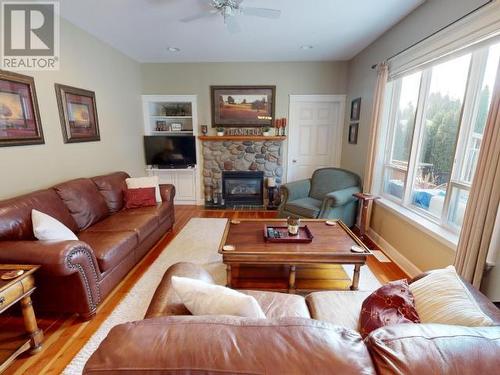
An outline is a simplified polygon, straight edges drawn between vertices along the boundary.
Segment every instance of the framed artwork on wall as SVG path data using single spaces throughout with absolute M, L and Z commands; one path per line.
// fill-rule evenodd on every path
M 349 125 L 348 142 L 351 144 L 357 144 L 358 134 L 358 123 L 352 123 Z
M 70 143 L 96 141 L 100 141 L 99 129 L 95 95 L 93 91 L 86 90 L 69 86 L 59 84 L 55 84 L 55 88 L 58 105 L 62 131 L 65 143 Z
M 350 121 L 359 121 L 360 117 L 360 110 L 361 102 L 361 98 L 358 98 L 353 100 L 352 99 L 351 106 Z
M 273 123 L 275 108 L 275 86 L 211 86 L 212 127 L 272 127 Z
M 44 144 L 44 139 L 33 77 L 0 70 L 0 146 L 14 146 L 25 145 Z

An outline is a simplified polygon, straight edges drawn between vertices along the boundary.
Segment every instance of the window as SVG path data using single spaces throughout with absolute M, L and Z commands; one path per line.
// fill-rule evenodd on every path
M 461 227 L 469 193 L 477 164 L 480 147 L 487 118 L 500 57 L 500 42 L 463 55 L 452 56 L 425 68 L 389 82 L 387 95 L 386 142 L 380 190 L 383 196 L 454 232 L 458 232 Z

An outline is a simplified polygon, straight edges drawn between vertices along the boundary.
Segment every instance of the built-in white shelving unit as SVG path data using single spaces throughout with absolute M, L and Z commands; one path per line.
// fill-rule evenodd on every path
M 199 164 L 201 164 L 201 152 L 200 143 L 197 138 L 198 132 L 197 101 L 197 95 L 142 95 L 144 119 L 144 134 L 152 136 L 159 135 L 170 135 L 174 136 L 187 135 L 195 136 L 196 142 L 197 165 L 183 169 L 159 169 L 152 166 L 146 166 L 146 173 L 150 176 L 155 175 L 159 177 L 161 183 L 173 184 L 176 189 L 175 204 L 201 204 L 201 178 Z

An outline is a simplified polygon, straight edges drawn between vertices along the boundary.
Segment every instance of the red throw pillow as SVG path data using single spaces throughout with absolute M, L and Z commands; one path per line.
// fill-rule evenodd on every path
M 415 308 L 415 303 L 413 295 L 406 280 L 397 280 L 389 283 L 379 288 L 363 301 L 360 317 L 360 332 L 363 338 L 367 336 L 372 331 L 383 326 L 407 323 L 420 323 L 420 319 Z
M 151 206 L 155 206 L 156 204 L 155 187 L 149 187 L 147 188 L 142 188 L 128 189 L 124 191 L 125 208 L 128 209 L 144 207 Z

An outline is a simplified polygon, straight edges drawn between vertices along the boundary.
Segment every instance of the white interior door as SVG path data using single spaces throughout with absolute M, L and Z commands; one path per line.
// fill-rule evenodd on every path
M 288 155 L 287 182 L 310 178 L 314 170 L 325 167 L 339 167 L 342 143 L 343 123 L 345 104 L 345 96 L 341 95 L 290 95 L 290 101 Z

